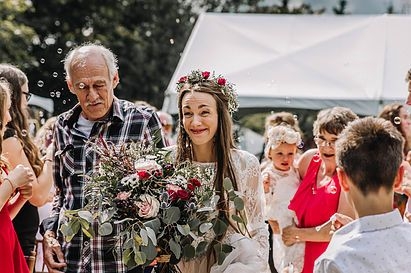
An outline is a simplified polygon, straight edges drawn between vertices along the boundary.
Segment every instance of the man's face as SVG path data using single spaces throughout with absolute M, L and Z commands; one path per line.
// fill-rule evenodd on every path
M 119 80 L 117 71 L 113 78 L 110 78 L 108 69 L 104 59 L 101 55 L 91 52 L 89 52 L 84 55 L 80 55 L 73 60 L 71 69 L 70 78 L 67 82 L 70 90 L 76 95 L 82 109 L 82 115 L 87 119 L 93 121 L 99 120 L 105 117 L 108 113 L 112 105 L 114 97 L 114 88 L 118 85 Z

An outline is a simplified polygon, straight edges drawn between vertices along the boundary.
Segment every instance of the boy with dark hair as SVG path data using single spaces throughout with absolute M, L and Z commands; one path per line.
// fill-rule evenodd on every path
M 411 259 L 408 258 L 407 253 L 411 253 L 411 224 L 404 223 L 398 210 L 392 208 L 394 189 L 400 187 L 403 178 L 404 170 L 401 164 L 403 159 L 402 152 L 404 141 L 401 135 L 390 122 L 379 118 L 367 117 L 350 123 L 342 132 L 336 144 L 337 171 L 341 187 L 349 203 L 353 205 L 357 219 L 344 226 L 335 232 L 327 249 L 316 261 L 314 271 L 319 273 L 326 272 L 371 272 L 376 273 L 397 272 L 411 272 Z

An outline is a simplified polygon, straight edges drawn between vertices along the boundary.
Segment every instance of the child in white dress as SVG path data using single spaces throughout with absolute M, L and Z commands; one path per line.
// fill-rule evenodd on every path
M 289 203 L 298 188 L 300 181 L 298 173 L 294 166 L 294 161 L 298 146 L 302 143 L 300 134 L 290 127 L 286 125 L 280 125 L 273 127 L 268 130 L 268 139 L 264 155 L 272 161 L 262 172 L 264 187 L 266 194 L 266 216 L 273 232 L 273 258 L 275 267 L 278 272 L 301 272 L 303 266 L 304 248 L 304 243 L 297 243 L 289 247 L 285 246 L 281 237 L 281 229 L 292 224 L 297 224 L 297 220 L 293 211 L 288 209 Z

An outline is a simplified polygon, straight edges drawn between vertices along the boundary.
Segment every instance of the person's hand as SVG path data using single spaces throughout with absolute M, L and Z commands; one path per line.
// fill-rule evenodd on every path
M 296 243 L 299 242 L 300 242 L 300 238 L 298 234 L 298 230 L 299 230 L 295 225 L 291 225 L 284 228 L 283 227 L 282 234 L 282 239 L 285 245 L 287 246 L 291 246 Z
M 62 251 L 61 246 L 55 237 L 54 232 L 48 231 L 45 232 L 43 239 L 43 256 L 44 262 L 48 268 L 48 272 L 53 273 L 55 273 L 64 272 L 60 270 L 62 269 L 67 265 L 64 260 L 64 255 Z
M 347 224 L 352 221 L 354 220 L 350 217 L 340 213 L 335 213 L 334 216 L 335 219 L 332 221 L 331 222 L 331 233 L 335 232 L 343 226 Z
M 16 188 L 19 188 L 25 184 L 34 182 L 34 177 L 35 179 L 34 173 L 27 167 L 22 166 L 24 165 L 19 164 L 9 173 L 7 177 Z
M 402 165 L 404 168 L 404 173 L 403 180 L 400 186 L 396 188 L 394 188 L 394 191 L 401 194 L 405 194 L 409 197 L 411 197 L 411 166 L 409 162 L 408 161 L 404 161 L 403 160 Z
M 270 184 L 270 178 L 268 173 L 267 173 L 263 175 L 263 181 L 264 193 L 268 193 L 269 192 Z
M 276 234 L 280 234 L 280 228 L 278 222 L 274 220 L 268 220 L 268 222 L 273 233 Z
M 32 183 L 28 183 L 24 185 L 19 187 L 18 190 L 19 188 L 20 195 L 23 199 L 27 200 L 31 198 L 32 196 Z

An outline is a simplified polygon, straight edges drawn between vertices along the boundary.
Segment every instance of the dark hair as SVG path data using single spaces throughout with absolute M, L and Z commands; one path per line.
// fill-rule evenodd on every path
M 0 64 L 0 77 L 4 77 L 9 82 L 11 94 L 11 101 L 12 103 L 10 111 L 11 119 L 7 126 L 15 131 L 17 137 L 22 143 L 23 150 L 36 176 L 39 176 L 43 167 L 43 163 L 39 155 L 39 150 L 34 144 L 29 135 L 28 116 L 28 112 L 21 107 L 22 94 L 21 87 L 22 85 L 28 82 L 27 76 L 18 68 L 10 64 Z
M 4 116 L 7 113 L 5 112 L 9 109 L 6 109 L 7 105 L 6 106 L 7 100 L 7 96 L 9 96 L 10 92 L 10 88 L 9 84 L 5 78 L 1 77 L 0 78 L 0 132 L 6 125 L 7 124 L 3 124 Z M 2 168 L 8 165 L 6 160 L 2 155 L 2 145 L 3 137 L 4 136 L 0 135 L 0 167 Z M 0 173 L 2 173 L 2 170 L 0 170 Z
M 358 117 L 351 109 L 343 107 L 334 107 L 332 108 L 324 109 L 319 112 L 316 119 L 313 124 L 313 133 L 315 137 L 322 132 L 327 132 L 331 134 L 338 135 L 340 134 L 342 130 L 346 127 L 348 123 L 358 118 Z
M 342 168 L 350 179 L 360 190 L 365 196 L 370 192 L 376 192 L 382 187 L 388 190 L 392 190 L 393 183 L 403 159 L 402 151 L 404 143 L 403 138 L 397 129 L 388 121 L 381 118 L 366 117 L 352 122 L 343 130 L 339 137 L 336 147 L 336 158 L 338 167 Z

